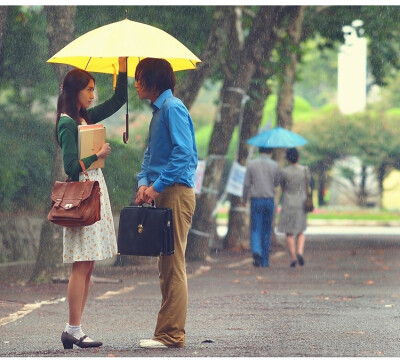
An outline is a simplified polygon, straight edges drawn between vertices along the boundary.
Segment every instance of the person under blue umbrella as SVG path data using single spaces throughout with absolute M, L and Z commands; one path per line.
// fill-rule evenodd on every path
M 274 201 L 275 189 L 280 184 L 280 174 L 278 164 L 271 158 L 273 149 L 269 148 L 259 147 L 259 157 L 249 161 L 247 165 L 243 190 L 243 200 L 245 205 L 250 197 L 251 203 L 250 207 L 251 219 L 251 247 L 253 258 L 253 265 L 256 267 L 269 267 L 270 240 L 275 203 Z

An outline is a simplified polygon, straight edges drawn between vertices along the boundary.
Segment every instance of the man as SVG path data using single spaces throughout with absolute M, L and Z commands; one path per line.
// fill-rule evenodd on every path
M 150 99 L 153 115 L 149 128 L 149 138 L 138 179 L 138 189 L 135 202 L 139 205 L 146 203 L 150 204 L 154 200 L 157 207 L 168 207 L 172 209 L 173 215 L 174 241 L 175 251 L 173 255 L 159 257 L 159 273 L 162 301 L 153 338 L 140 341 L 140 347 L 148 348 L 185 347 L 185 326 L 188 298 L 185 256 L 187 237 L 195 207 L 194 183 L 193 178 L 198 162 L 193 123 L 187 109 L 179 99 L 173 96 L 175 77 L 171 65 L 164 59 L 145 58 L 138 64 L 135 74 L 135 88 L 140 99 Z
M 248 198 L 252 199 L 250 208 L 251 214 L 251 248 L 253 256 L 253 265 L 256 267 L 269 267 L 270 238 L 275 205 L 274 201 L 275 189 L 279 184 L 280 179 L 279 174 L 279 168 L 277 163 L 271 159 L 272 149 L 259 147 L 260 157 L 249 161 L 247 166 L 243 191 L 243 200 L 246 205 Z

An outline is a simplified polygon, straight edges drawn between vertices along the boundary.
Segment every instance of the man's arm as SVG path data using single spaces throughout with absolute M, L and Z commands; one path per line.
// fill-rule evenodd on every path
M 193 145 L 191 129 L 186 108 L 173 106 L 168 110 L 167 119 L 166 121 L 169 129 L 169 132 L 173 148 L 167 165 L 153 185 L 154 188 L 159 194 L 167 187 L 178 181 L 189 164 L 194 151 L 193 152 L 194 145 Z

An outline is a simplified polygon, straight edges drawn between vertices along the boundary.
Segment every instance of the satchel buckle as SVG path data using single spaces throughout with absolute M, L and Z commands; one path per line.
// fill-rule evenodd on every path
M 142 233 L 143 231 L 143 226 L 144 225 L 140 224 L 138 226 L 138 233 Z
M 65 207 L 65 209 L 69 209 L 72 208 L 73 205 L 71 204 L 66 204 Z

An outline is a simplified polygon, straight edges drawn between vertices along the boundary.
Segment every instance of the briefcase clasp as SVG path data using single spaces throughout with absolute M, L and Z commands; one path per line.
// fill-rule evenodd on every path
M 142 233 L 143 231 L 143 226 L 144 225 L 140 224 L 138 226 L 138 233 Z

